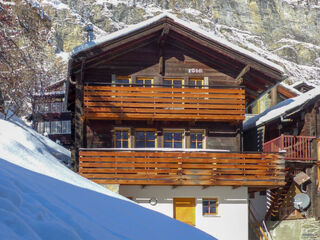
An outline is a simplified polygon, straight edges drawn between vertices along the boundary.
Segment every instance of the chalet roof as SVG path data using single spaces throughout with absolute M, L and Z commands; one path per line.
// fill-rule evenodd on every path
M 214 33 L 205 31 L 206 30 L 201 29 L 199 25 L 193 22 L 187 22 L 180 19 L 174 15 L 166 12 L 159 15 L 142 22 L 112 33 L 90 42 L 87 42 L 75 48 L 72 53 L 71 58 L 75 57 L 80 53 L 91 49 L 97 46 L 97 45 L 104 44 L 108 42 L 122 37 L 129 34 L 140 30 L 162 19 L 167 18 L 199 34 L 221 45 L 244 55 L 271 68 L 275 69 L 283 73 L 284 72 L 283 68 L 279 65 L 272 62 L 258 55 L 236 45 L 226 40 L 216 36 Z
M 282 117 L 285 118 L 294 113 L 302 110 L 308 106 L 312 102 L 320 97 L 320 87 L 316 87 L 309 91 L 294 98 L 289 98 L 268 109 L 262 113 L 251 118 L 244 122 L 243 126 L 243 130 L 248 130 L 252 128 L 261 126 L 267 124 L 267 123 Z
M 164 13 L 140 23 L 110 34 L 106 36 L 84 44 L 74 49 L 69 61 L 69 68 L 68 77 L 72 82 L 81 71 L 92 71 L 101 69 L 99 65 L 105 64 L 112 59 L 127 53 L 152 42 L 158 42 L 158 46 L 165 42 L 191 54 L 210 62 L 212 68 L 235 79 L 242 80 L 242 84 L 246 89 L 246 99 L 247 103 L 251 103 L 284 79 L 284 71 L 282 67 L 254 53 L 235 45 L 200 28 L 198 24 L 181 20 L 169 13 Z M 66 105 L 71 106 L 74 95 L 74 85 L 67 81 L 66 88 L 66 96 L 65 101 Z

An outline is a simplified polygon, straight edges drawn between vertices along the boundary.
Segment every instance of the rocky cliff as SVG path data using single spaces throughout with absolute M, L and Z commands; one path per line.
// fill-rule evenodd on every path
M 158 14 L 163 11 L 169 11 L 184 20 L 196 22 L 205 29 L 213 32 L 217 35 L 284 66 L 289 76 L 289 82 L 294 82 L 302 80 L 306 80 L 320 85 L 320 1 L 316 0 L 125 0 L 43 0 L 39 2 L 47 14 L 51 17 L 55 34 L 52 42 L 55 52 L 60 56 L 64 57 L 75 47 L 86 41 L 86 33 L 83 28 L 90 23 L 94 24 L 95 38 L 123 28 L 128 25 L 137 23 Z

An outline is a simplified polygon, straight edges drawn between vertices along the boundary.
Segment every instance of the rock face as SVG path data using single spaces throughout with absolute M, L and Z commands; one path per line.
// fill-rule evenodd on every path
M 96 37 L 100 36 L 139 22 L 158 14 L 163 11 L 168 11 L 183 19 L 197 23 L 207 30 L 236 44 L 242 46 L 284 66 L 290 77 L 289 82 L 306 80 L 319 84 L 320 78 L 320 1 L 316 0 L 197 0 L 109 0 L 60 0 L 46 0 L 42 4 L 47 13 L 53 19 L 55 31 L 55 43 L 58 50 L 69 52 L 78 45 L 82 44 L 87 39 L 83 28 L 89 23 L 93 23 Z

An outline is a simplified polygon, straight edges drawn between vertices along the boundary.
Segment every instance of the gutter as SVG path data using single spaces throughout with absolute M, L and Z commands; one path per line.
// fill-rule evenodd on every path
M 256 99 L 246 106 L 245 112 L 247 113 L 248 112 L 248 108 L 252 106 L 262 97 L 266 94 L 270 92 L 270 91 L 276 87 L 282 82 L 288 78 L 288 76 L 287 75 L 283 75 L 283 79 L 282 77 L 281 81 L 277 82 L 276 84 L 271 86 L 263 92 L 258 95 Z

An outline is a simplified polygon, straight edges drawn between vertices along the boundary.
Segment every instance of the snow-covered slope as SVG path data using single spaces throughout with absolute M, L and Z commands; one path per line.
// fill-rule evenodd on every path
M 28 240 L 36 240 L 41 239 L 45 240 L 102 239 L 175 239 L 214 239 L 214 238 L 186 224 L 177 221 L 161 214 L 144 208 L 76 174 L 59 162 L 70 158 L 70 152 L 46 138 L 19 122 L 11 122 L 0 119 L 0 240 Z

